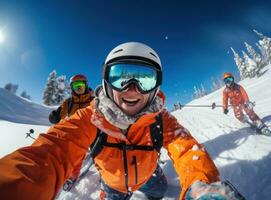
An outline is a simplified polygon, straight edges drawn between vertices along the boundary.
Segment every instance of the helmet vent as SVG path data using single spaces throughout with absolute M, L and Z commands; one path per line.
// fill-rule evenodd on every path
M 123 51 L 123 49 L 120 49 L 115 51 L 114 50 L 113 54 Z
M 151 55 L 157 58 L 157 56 L 151 52 L 150 53 Z

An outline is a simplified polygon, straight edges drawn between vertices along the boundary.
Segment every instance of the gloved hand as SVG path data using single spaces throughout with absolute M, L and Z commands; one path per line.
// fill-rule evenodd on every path
M 224 114 L 228 114 L 228 112 L 229 112 L 227 108 L 226 108 L 223 110 Z
M 215 200 L 245 200 L 245 199 L 237 190 L 234 186 L 227 181 L 223 182 L 218 181 L 218 182 L 213 183 L 209 184 L 204 182 L 198 181 L 192 185 L 188 191 L 187 191 L 185 200 L 206 200 L 210 199 Z
M 250 101 L 248 101 L 244 104 L 245 106 L 245 107 L 251 110 L 253 110 L 254 106 L 254 103 Z
M 61 119 L 60 114 L 61 108 L 60 106 L 60 109 L 54 110 L 50 113 L 49 117 L 49 121 L 53 124 L 54 124 L 58 123 Z

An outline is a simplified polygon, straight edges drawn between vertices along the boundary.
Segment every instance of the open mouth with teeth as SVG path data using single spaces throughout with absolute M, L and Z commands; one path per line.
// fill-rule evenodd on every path
M 137 104 L 140 100 L 141 99 L 134 99 L 122 98 L 122 101 L 129 106 L 133 106 Z

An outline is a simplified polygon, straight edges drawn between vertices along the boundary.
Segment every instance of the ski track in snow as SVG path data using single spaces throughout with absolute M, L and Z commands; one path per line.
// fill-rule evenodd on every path
M 187 128 L 198 141 L 203 144 L 213 159 L 220 172 L 220 176 L 222 180 L 226 179 L 233 183 L 241 193 L 245 196 L 247 200 L 269 200 L 271 195 L 271 137 L 255 134 L 252 129 L 236 120 L 231 109 L 228 115 L 224 115 L 220 106 L 213 110 L 210 108 L 190 108 L 187 107 L 172 113 L 186 129 Z M 40 126 L 48 124 L 48 114 L 51 108 L 45 108 L 21 98 L 13 96 L 0 89 L 0 121 L 1 132 L 0 151 L 0 157 L 22 146 L 30 145 L 33 141 L 29 138 L 25 139 L 25 134 L 30 128 L 34 128 L 35 132 L 34 137 L 38 137 L 37 133 L 46 132 L 48 126 Z M 247 91 L 252 101 L 256 101 L 255 112 L 271 127 L 271 91 L 270 87 L 271 79 L 271 65 L 265 68 L 269 70 L 262 77 L 244 80 L 240 83 Z M 98 200 L 100 191 L 99 184 L 99 174 L 93 166 L 88 173 L 68 192 L 60 191 L 55 200 Z M 165 150 L 162 151 L 161 159 L 164 163 L 161 165 L 168 180 L 169 189 L 164 200 L 173 200 L 179 198 L 180 189 L 177 176 L 170 160 Z M 217 105 L 221 105 L 222 92 L 222 88 L 202 98 L 190 102 L 191 105 L 198 104 L 210 105 L 214 101 Z M 131 199 L 133 200 L 146 199 L 143 194 L 136 191 Z M 30 112 L 35 108 L 36 112 Z

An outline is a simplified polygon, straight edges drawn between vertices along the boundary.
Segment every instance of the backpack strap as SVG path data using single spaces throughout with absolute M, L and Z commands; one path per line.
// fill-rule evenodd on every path
M 160 153 L 160 151 L 163 145 L 163 130 L 162 115 L 160 112 L 156 117 L 156 122 L 150 125 L 150 129 L 151 137 L 153 144 L 155 150 L 159 153 Z
M 236 84 L 235 83 L 235 88 L 233 89 L 236 89 L 239 93 L 240 89 L 240 85 Z M 227 95 L 228 97 L 229 88 L 227 86 L 225 89 Z
M 104 133 L 99 129 L 97 129 L 97 131 L 96 138 L 95 138 L 93 143 L 90 146 L 91 155 L 93 159 L 101 152 L 103 148 L 105 143 L 106 143 L 108 135 Z
M 137 145 L 121 143 L 108 143 L 107 140 L 108 136 L 107 134 L 102 132 L 101 130 L 97 129 L 97 133 L 93 143 L 90 146 L 91 151 L 91 155 L 93 159 L 100 153 L 105 146 L 113 148 L 117 148 L 121 150 L 136 150 L 151 151 L 156 150 L 159 154 L 163 144 L 163 137 L 162 114 L 160 114 L 156 116 L 156 122 L 150 125 L 150 129 L 151 137 L 153 144 L 152 146 L 142 145 Z

